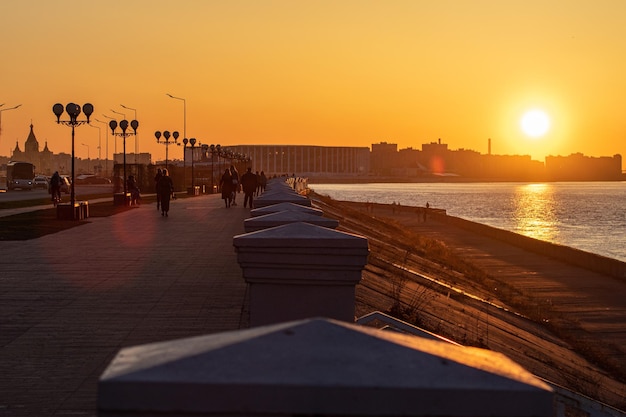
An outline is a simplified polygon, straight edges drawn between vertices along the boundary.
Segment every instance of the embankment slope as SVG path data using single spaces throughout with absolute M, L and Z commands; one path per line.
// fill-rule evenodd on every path
M 361 284 L 357 287 L 357 316 L 376 310 L 384 311 L 465 345 L 485 347 L 505 354 L 535 374 L 550 381 L 620 409 L 626 409 L 626 282 L 607 274 L 600 273 L 472 231 L 430 218 L 424 220 L 423 211 L 416 208 L 404 209 L 389 205 L 340 202 L 312 193 L 310 197 L 326 216 L 338 219 L 342 230 L 366 236 L 369 241 L 371 253 Z

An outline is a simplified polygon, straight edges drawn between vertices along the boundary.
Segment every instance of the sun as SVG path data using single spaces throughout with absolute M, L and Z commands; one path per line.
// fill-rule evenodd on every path
M 528 136 L 532 138 L 539 138 L 545 135 L 550 130 L 550 119 L 547 113 L 539 109 L 533 109 L 525 112 L 520 121 L 520 125 L 523 132 Z

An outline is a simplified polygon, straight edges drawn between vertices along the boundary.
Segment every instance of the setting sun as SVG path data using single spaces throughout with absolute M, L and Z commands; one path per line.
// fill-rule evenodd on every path
M 550 127 L 550 119 L 548 115 L 543 111 L 538 109 L 532 109 L 534 110 L 527 111 L 522 117 L 520 121 L 520 125 L 523 132 L 528 136 L 534 138 L 538 138 L 544 136 L 548 131 Z

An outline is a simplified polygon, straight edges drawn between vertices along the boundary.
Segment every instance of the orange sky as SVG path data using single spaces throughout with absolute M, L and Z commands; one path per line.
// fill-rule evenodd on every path
M 153 160 L 165 158 L 165 146 L 156 144 L 155 130 L 179 130 L 183 138 L 183 102 L 168 97 L 166 93 L 186 99 L 186 135 L 206 144 L 302 144 L 346 146 L 366 146 L 383 141 L 420 149 L 422 144 L 442 139 L 452 149 L 465 148 L 485 153 L 491 137 L 493 154 L 526 154 L 543 162 L 545 155 L 568 155 L 577 151 L 589 156 L 626 155 L 626 24 L 626 1 L 442 0 L 383 1 L 349 0 L 274 1 L 144 0 L 75 1 L 9 0 L 0 3 L 0 98 L 1 110 L 21 104 L 21 108 L 1 112 L 0 155 L 8 156 L 18 140 L 22 151 L 32 119 L 38 140 L 55 152 L 71 152 L 70 128 L 56 125 L 51 108 L 55 102 L 93 103 L 97 119 L 108 122 L 104 116 L 121 117 L 110 110 L 125 112 L 130 121 L 135 114 L 119 105 L 137 109 L 139 151 L 153 153 Z M 105 124 L 94 123 L 100 130 L 86 126 L 76 128 L 76 156 L 97 158 L 99 134 L 103 159 L 106 151 Z M 530 140 L 521 130 L 518 123 L 526 109 L 541 108 L 551 117 L 551 129 L 544 137 Z M 170 148 L 170 159 L 182 158 L 182 148 Z M 127 140 L 127 151 L 135 151 L 134 139 Z M 115 147 L 109 134 L 109 158 Z

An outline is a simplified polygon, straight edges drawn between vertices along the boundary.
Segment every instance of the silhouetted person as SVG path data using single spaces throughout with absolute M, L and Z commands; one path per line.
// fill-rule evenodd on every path
M 59 171 L 55 171 L 50 180 L 50 187 L 51 199 L 56 202 L 59 202 L 61 199 L 61 178 L 58 172 Z
M 128 191 L 131 195 L 131 205 L 134 204 L 136 205 L 139 204 L 140 194 L 140 189 L 139 189 L 136 181 L 134 176 L 130 175 L 127 180 L 127 187 Z
M 161 199 L 161 208 L 162 216 L 167 216 L 170 208 L 170 201 L 172 194 L 174 190 L 173 182 L 169 174 L 167 169 L 162 169 L 162 175 L 157 186 Z
M 260 176 L 260 181 L 261 193 L 264 192 L 267 184 L 267 178 L 263 171 L 261 171 Z
M 237 193 L 240 189 L 240 181 L 239 174 L 235 166 L 231 164 L 230 171 L 233 186 L 231 192 L 232 190 L 231 204 L 235 206 L 237 205 L 236 201 L 236 197 Z
M 255 174 L 257 178 L 257 185 L 255 193 L 256 196 L 259 196 L 261 191 L 261 178 L 258 170 Z
M 248 203 L 251 210 L 253 207 L 253 198 L 257 188 L 258 183 L 257 179 L 257 175 L 252 172 L 249 166 L 246 173 L 241 177 L 241 185 L 243 190 L 244 196 L 244 207 L 245 209 Z
M 231 203 L 233 187 L 233 181 L 231 176 L 231 172 L 227 167 L 220 180 L 221 194 L 223 200 L 224 200 L 226 209 L 230 207 Z
M 162 177 L 162 171 L 159 167 L 156 174 L 154 179 L 155 183 L 156 200 L 157 204 L 156 207 L 158 211 L 160 208 L 161 200 L 161 196 L 159 190 L 159 186 L 158 186 L 160 178 Z

